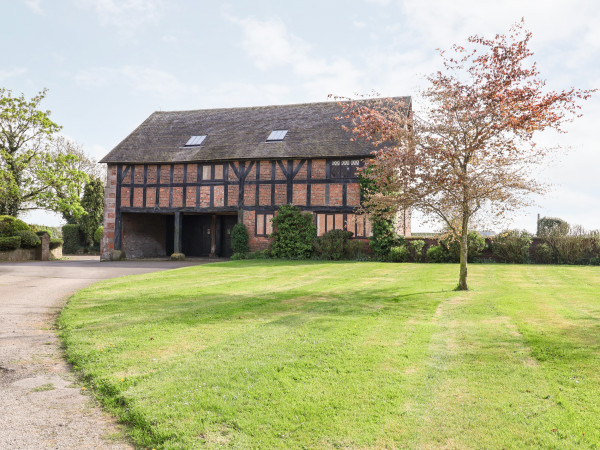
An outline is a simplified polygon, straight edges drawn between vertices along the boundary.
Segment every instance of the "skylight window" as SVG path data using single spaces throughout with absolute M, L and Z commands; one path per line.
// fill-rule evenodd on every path
M 200 146 L 207 136 L 205 135 L 201 135 L 199 136 L 193 136 L 189 139 L 185 145 L 185 147 L 193 147 Z
M 273 130 L 267 139 L 267 142 L 280 141 L 282 141 L 286 135 L 288 131 L 289 130 Z

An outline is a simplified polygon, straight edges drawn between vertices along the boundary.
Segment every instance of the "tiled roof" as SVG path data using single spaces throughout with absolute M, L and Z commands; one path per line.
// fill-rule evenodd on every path
M 158 163 L 249 159 L 340 157 L 359 157 L 369 155 L 374 147 L 365 143 L 350 142 L 351 135 L 341 128 L 342 122 L 334 119 L 341 114 L 341 107 L 335 102 L 239 108 L 165 112 L 155 112 L 100 161 L 106 163 Z M 282 141 L 266 142 L 268 136 L 274 130 L 289 130 Z M 184 147 L 190 136 L 207 135 L 200 147 Z M 410 98 L 406 96 L 405 101 L 410 105 Z

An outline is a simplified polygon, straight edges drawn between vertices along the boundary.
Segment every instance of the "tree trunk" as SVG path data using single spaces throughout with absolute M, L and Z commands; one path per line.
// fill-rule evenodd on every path
M 467 271 L 468 249 L 468 219 L 465 214 L 463 218 L 462 225 L 460 240 L 460 266 L 459 283 L 456 290 L 468 290 L 467 279 Z

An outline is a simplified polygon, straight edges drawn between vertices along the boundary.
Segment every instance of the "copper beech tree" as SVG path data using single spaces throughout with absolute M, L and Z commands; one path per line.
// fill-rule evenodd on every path
M 454 45 L 450 51 L 439 51 L 445 68 L 427 77 L 428 87 L 422 92 L 425 108 L 417 114 L 404 99 L 374 99 L 359 101 L 337 97 L 343 109 L 342 117 L 351 121 L 347 130 L 353 133 L 352 140 L 367 140 L 377 147 L 362 173 L 370 185 L 363 205 L 371 215 L 382 217 L 391 216 L 399 209 L 413 209 L 442 221 L 452 236 L 460 242 L 460 269 L 458 290 L 467 290 L 467 238 L 471 220 L 482 209 L 499 217 L 527 204 L 527 194 L 544 192 L 544 186 L 533 178 L 533 168 L 541 162 L 550 150 L 535 145 L 534 136 L 542 130 L 551 128 L 563 132 L 562 125 L 580 115 L 581 101 L 587 99 L 595 90 L 570 89 L 561 91 L 549 91 L 531 59 L 533 54 L 528 46 L 531 36 L 521 22 L 512 26 L 507 35 L 496 35 L 494 40 L 472 35 L 465 46 Z

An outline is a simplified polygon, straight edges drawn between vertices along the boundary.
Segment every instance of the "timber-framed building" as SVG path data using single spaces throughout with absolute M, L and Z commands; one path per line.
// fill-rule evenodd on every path
M 332 229 L 348 229 L 357 238 L 366 238 L 372 234 L 367 217 L 355 213 L 361 199 L 356 170 L 374 149 L 370 144 L 354 142 L 336 118 L 342 111 L 336 102 L 307 104 L 168 112 L 155 112 L 100 161 L 107 164 L 102 259 L 112 259 L 114 250 L 122 250 L 128 258 L 166 257 L 173 253 L 183 253 L 187 256 L 229 256 L 231 252 L 231 229 L 236 222 L 243 222 L 249 231 L 251 251 L 267 248 L 272 230 L 271 220 L 280 204 L 293 204 L 312 213 L 320 235 Z M 399 231 L 410 234 L 410 218 L 406 215 Z

